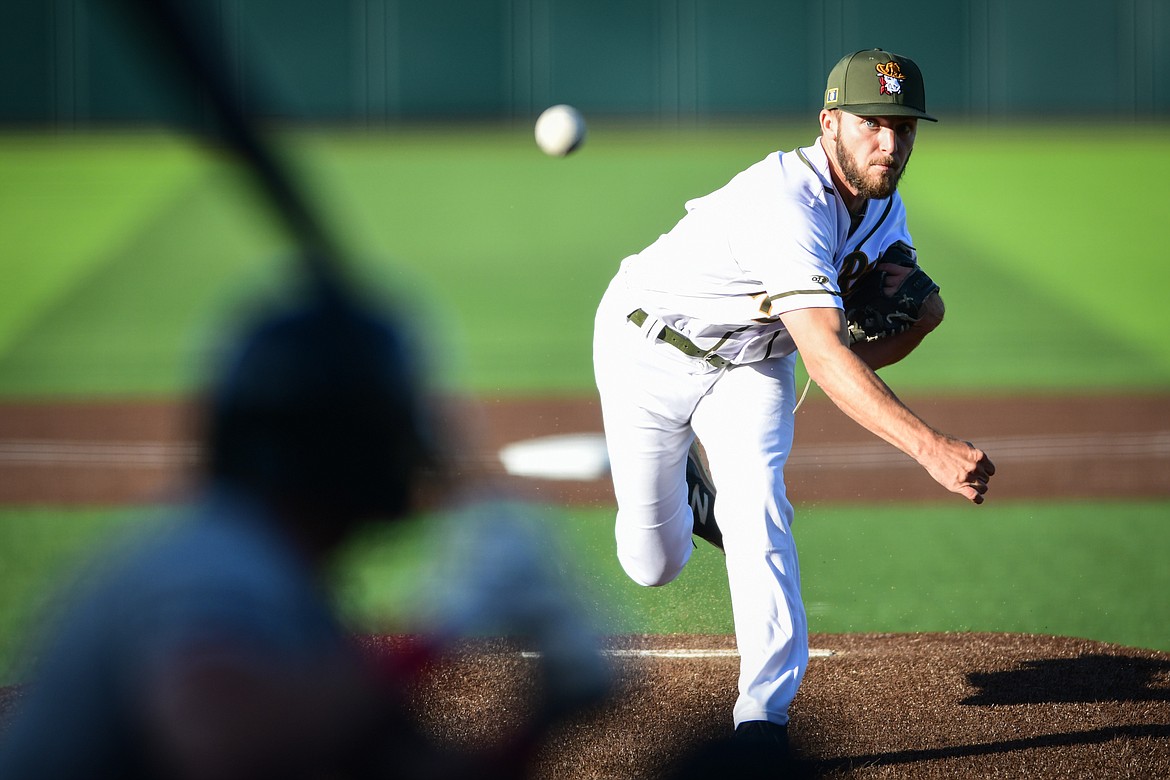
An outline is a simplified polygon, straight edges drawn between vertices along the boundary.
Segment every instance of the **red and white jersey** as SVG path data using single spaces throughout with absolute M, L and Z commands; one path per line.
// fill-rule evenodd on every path
M 792 353 L 796 347 L 778 317 L 784 312 L 805 308 L 842 308 L 842 292 L 892 244 L 900 240 L 911 246 L 901 196 L 869 201 L 864 218 L 851 232 L 849 212 L 833 188 L 826 151 L 818 143 L 786 153 L 776 152 L 740 173 L 721 189 L 686 203 L 686 215 L 669 231 L 644 250 L 623 260 L 622 271 L 628 292 L 647 313 L 690 338 L 696 345 L 739 364 Z

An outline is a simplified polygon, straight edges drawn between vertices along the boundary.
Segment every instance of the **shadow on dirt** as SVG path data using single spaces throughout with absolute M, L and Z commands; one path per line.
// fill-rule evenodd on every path
M 963 700 L 959 704 L 977 706 L 1017 704 L 1170 701 L 1170 662 L 1154 659 L 1098 655 L 1026 661 L 1017 669 L 992 672 L 975 672 L 968 674 L 968 682 L 980 691 Z
M 1088 654 L 1079 657 L 1026 660 L 1009 670 L 967 673 L 967 681 L 977 692 L 956 702 L 961 706 L 1170 702 L 1170 661 L 1101 654 Z M 1115 740 L 1170 740 L 1170 723 L 1132 723 L 1091 729 L 1035 735 L 1016 739 L 958 744 L 944 747 L 898 750 L 807 761 L 805 774 L 810 777 L 839 776 L 863 768 L 898 766 L 954 759 L 1003 756 L 1018 752 L 1109 743 Z
M 1170 739 L 1170 725 L 1151 724 L 1110 727 L 1081 731 L 1046 735 L 981 744 L 961 745 L 940 748 L 896 751 L 807 762 L 803 775 L 810 777 L 833 776 L 844 771 L 864 767 L 903 765 L 945 759 L 986 756 L 1046 748 L 1057 748 L 1106 743 L 1118 739 Z

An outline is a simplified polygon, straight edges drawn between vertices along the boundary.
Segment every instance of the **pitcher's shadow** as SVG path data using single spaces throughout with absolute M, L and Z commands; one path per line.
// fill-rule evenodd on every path
M 967 675 L 968 680 L 979 692 L 962 700 L 959 704 L 975 706 L 1025 704 L 1163 701 L 1170 702 L 1170 662 L 1154 659 L 1095 654 L 1071 658 L 1054 658 L 1025 661 L 1015 669 L 991 672 L 972 672 Z
M 973 706 L 1121 702 L 1170 702 L 1170 661 L 1096 654 L 1070 658 L 1055 658 L 1024 661 L 1011 670 L 967 673 L 967 680 L 979 691 L 959 701 L 960 705 Z M 996 742 L 901 750 L 810 761 L 807 767 L 809 777 L 828 776 L 860 766 L 907 766 L 934 760 L 986 756 L 1032 750 L 1107 743 L 1115 739 L 1170 740 L 1170 723 L 1135 723 L 1043 734 Z

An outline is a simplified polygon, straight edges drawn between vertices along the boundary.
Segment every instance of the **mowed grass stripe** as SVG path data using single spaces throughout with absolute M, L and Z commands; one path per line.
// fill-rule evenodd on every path
M 0 235 L 4 236 L 4 256 L 0 263 L 0 288 L 5 290 L 5 304 L 0 309 L 0 355 L 55 302 L 83 281 L 103 262 L 112 256 L 167 205 L 173 196 L 199 177 L 205 160 L 188 142 L 155 132 L 130 136 L 14 135 L 0 137 L 0 166 L 5 184 L 0 189 Z
M 208 369 L 208 351 L 219 346 L 224 330 L 253 294 L 270 294 L 292 283 L 287 245 L 274 232 L 228 170 L 207 169 L 184 187 L 168 193 L 166 204 L 135 225 L 114 254 L 87 268 L 86 276 L 41 306 L 36 319 L 20 332 L 0 358 L 0 395 L 21 396 L 171 395 L 195 391 Z
M 814 127 L 676 131 L 596 126 L 582 154 L 555 161 L 536 151 L 527 128 L 452 127 L 443 132 L 297 134 L 290 146 L 309 173 L 315 196 L 356 252 L 364 276 L 406 290 L 445 382 L 473 393 L 578 392 L 591 388 L 590 329 L 596 303 L 622 257 L 647 245 L 682 216 L 684 201 L 710 191 L 771 150 L 811 142 Z M 910 360 L 883 372 L 897 389 L 969 391 L 974 388 L 1087 389 L 1170 386 L 1170 344 L 1150 324 L 1148 306 L 1120 307 L 1105 290 L 1138 288 L 1155 300 L 1170 283 L 1161 268 L 1156 220 L 1141 219 L 1129 196 L 1076 200 L 1076 220 L 1048 214 L 1069 204 L 1028 195 L 1032 173 L 1042 173 L 1051 192 L 1077 185 L 1059 180 L 1067 154 L 1088 133 L 1065 129 L 1007 138 L 976 128 L 938 127 L 923 134 L 904 188 L 913 233 L 923 263 L 940 282 L 948 307 L 947 321 Z M 144 212 L 116 252 L 95 240 L 93 257 L 71 264 L 55 258 L 49 230 L 71 211 L 55 197 L 30 198 L 24 216 L 43 229 L 26 231 L 3 269 L 16 308 L 35 312 L 35 321 L 0 336 L 0 344 L 18 342 L 22 354 L 0 361 L 0 394 L 133 394 L 188 391 L 194 376 L 176 371 L 176 362 L 194 359 L 211 321 L 226 309 L 222 298 L 252 287 L 258 267 L 271 262 L 270 279 L 289 270 L 271 256 L 280 249 L 263 208 L 222 193 L 222 159 L 190 152 L 202 177 L 185 208 Z M 1170 138 L 1119 125 L 1110 131 L 1117 142 L 1094 150 L 1097 191 L 1128 191 L 1136 159 L 1170 159 Z M 152 159 L 126 142 L 115 149 L 127 177 Z M 34 263 L 48 264 L 70 280 L 46 291 L 35 279 Z M 70 361 L 106 353 L 117 370 L 71 370 Z M 1108 233 L 1115 243 L 1104 249 L 1090 234 Z M 82 269 L 113 263 L 97 275 Z

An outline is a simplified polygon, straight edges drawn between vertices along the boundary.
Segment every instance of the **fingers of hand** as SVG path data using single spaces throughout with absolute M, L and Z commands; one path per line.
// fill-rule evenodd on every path
M 970 442 L 966 441 L 964 442 L 971 451 L 970 455 L 975 463 L 971 471 L 972 478 L 976 479 L 980 479 L 985 482 L 995 473 L 995 466 L 985 453 Z
M 982 480 L 973 480 L 968 482 L 963 483 L 963 487 L 967 489 L 972 493 L 976 495 L 981 496 L 987 492 L 988 488 L 987 482 Z
M 980 461 L 980 465 L 984 474 L 989 477 L 995 474 L 995 467 L 991 460 L 984 455 Z
M 987 490 L 987 484 L 983 482 L 965 482 L 957 485 L 953 491 L 963 496 L 976 505 L 982 504 L 985 500 L 985 494 Z
M 883 272 L 882 283 L 882 293 L 888 297 L 893 295 L 902 285 L 905 280 L 913 270 L 913 268 L 894 263 L 884 262 L 886 263 L 878 263 L 875 267 L 876 270 Z
M 976 504 L 981 504 L 988 489 L 988 483 L 995 470 L 994 465 L 986 454 L 969 442 L 964 442 L 970 449 L 970 455 L 973 461 L 973 465 L 967 473 L 964 480 L 960 483 L 963 493 Z

